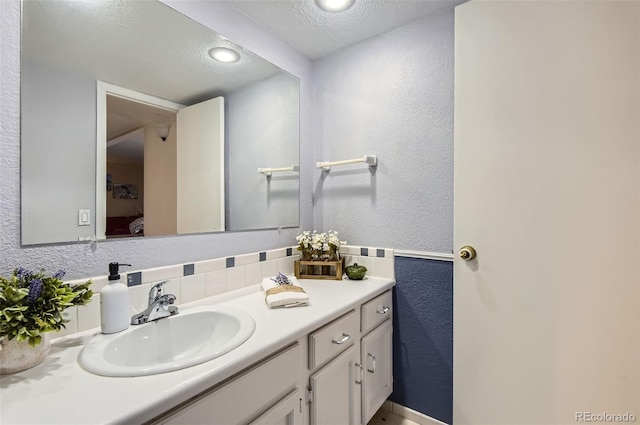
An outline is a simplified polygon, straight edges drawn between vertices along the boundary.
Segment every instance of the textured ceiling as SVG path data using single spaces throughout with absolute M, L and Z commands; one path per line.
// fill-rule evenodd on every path
M 97 79 L 183 104 L 191 104 L 228 92 L 251 82 L 257 81 L 280 72 L 279 68 L 249 52 L 240 49 L 242 57 L 239 62 L 232 64 L 219 64 L 208 57 L 208 49 L 217 46 L 234 46 L 220 35 L 158 1 L 87 0 L 73 1 L 31 0 L 23 2 L 22 60 L 28 62 L 85 76 L 90 79 Z
M 316 6 L 314 0 L 227 0 L 228 4 L 245 14 L 266 28 L 293 47 L 311 59 L 317 59 L 332 53 L 342 48 L 386 32 L 432 13 L 438 10 L 451 8 L 467 0 L 356 0 L 354 5 L 346 11 L 338 13 L 325 12 Z

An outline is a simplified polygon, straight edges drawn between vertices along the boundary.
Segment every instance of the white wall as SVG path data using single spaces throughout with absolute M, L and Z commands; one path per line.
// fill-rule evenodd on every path
M 23 123 L 39 122 L 39 125 L 24 125 L 21 137 L 23 141 L 21 154 L 25 165 L 22 169 L 22 179 L 25 183 L 22 188 L 22 242 L 26 244 L 63 242 L 89 236 L 95 233 L 95 223 L 89 226 L 78 227 L 78 209 L 91 209 L 91 217 L 95 218 L 95 160 L 87 162 L 86 158 L 95 158 L 96 152 L 95 138 L 96 130 L 96 81 L 80 76 L 26 62 L 22 68 L 22 93 Z M 64 139 L 64 143 L 56 142 Z
M 362 164 L 332 169 L 325 177 L 317 169 L 314 173 L 314 219 L 318 230 L 336 229 L 349 243 L 387 246 L 403 249 L 450 253 L 452 248 L 453 218 L 453 9 L 437 13 L 319 60 L 314 65 L 314 101 L 316 160 L 338 160 L 356 158 L 368 154 L 377 154 L 379 163 L 373 175 Z
M 37 269 L 41 267 L 53 270 L 63 267 L 68 270 L 68 279 L 107 274 L 107 264 L 112 261 L 131 262 L 134 270 L 269 249 L 294 244 L 298 229 L 180 236 L 105 241 L 97 243 L 80 243 L 21 247 L 20 242 L 20 2 L 16 0 L 0 1 L 0 274 L 7 275 L 17 266 Z M 190 1 L 166 1 L 171 5 L 234 41 L 300 78 L 301 82 L 301 158 L 305 171 L 301 177 L 303 186 L 311 187 L 310 112 L 310 89 L 311 66 L 310 61 L 246 17 L 223 3 Z M 312 218 L 310 192 L 307 188 L 301 201 L 302 227 L 310 227 Z
M 145 191 L 146 195 L 144 199 L 144 230 L 145 236 L 171 235 L 177 233 L 177 153 L 176 116 L 172 115 L 171 120 L 164 121 L 172 125 L 165 141 L 161 141 L 157 135 L 153 124 L 146 125 L 144 133 L 144 171 Z
M 227 228 L 231 230 L 296 226 L 299 221 L 298 195 L 300 190 L 298 173 L 294 172 L 275 173 L 269 178 L 257 172 L 258 168 L 291 166 L 299 163 L 298 139 L 299 135 L 299 96 L 296 89 L 298 82 L 289 75 L 278 75 L 244 87 L 226 96 L 228 108 L 226 115 L 227 161 L 228 166 L 226 172 L 227 182 Z

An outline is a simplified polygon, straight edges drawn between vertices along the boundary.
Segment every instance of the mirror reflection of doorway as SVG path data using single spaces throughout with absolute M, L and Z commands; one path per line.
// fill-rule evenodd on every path
M 98 239 L 121 237 L 170 235 L 221 231 L 225 231 L 224 124 L 225 98 L 220 96 L 187 106 L 99 81 L 97 85 L 96 192 L 96 235 Z M 128 165 L 115 165 L 114 159 L 108 167 L 107 151 L 113 150 L 135 151 L 132 140 L 143 141 L 142 156 L 144 162 L 134 165 L 131 153 L 121 156 L 128 157 Z M 122 174 L 114 175 L 113 171 L 123 168 L 129 173 L 136 171 L 139 185 L 121 181 Z M 107 202 L 114 205 L 107 214 Z M 111 225 L 119 221 L 117 231 Z M 107 139 L 114 148 L 107 148 Z M 137 219 L 136 223 L 131 227 L 131 221 Z M 119 209 L 113 208 L 117 201 Z
M 106 188 L 106 212 L 105 235 L 108 238 L 172 234 L 176 232 L 175 183 L 176 145 L 175 140 L 176 112 L 127 98 L 108 94 L 106 127 L 107 137 L 106 164 L 107 179 Z M 161 131 L 169 125 L 169 133 Z

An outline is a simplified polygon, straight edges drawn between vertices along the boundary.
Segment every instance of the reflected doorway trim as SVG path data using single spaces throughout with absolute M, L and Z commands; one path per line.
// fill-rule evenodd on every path
M 97 114 L 96 121 L 97 125 L 96 146 L 96 213 L 95 223 L 97 239 L 106 239 L 106 187 L 105 182 L 106 170 L 107 124 L 106 120 L 107 114 L 107 95 L 110 95 L 130 100 L 175 112 L 184 107 L 184 105 L 121 87 L 98 80 L 96 85 L 97 95 Z

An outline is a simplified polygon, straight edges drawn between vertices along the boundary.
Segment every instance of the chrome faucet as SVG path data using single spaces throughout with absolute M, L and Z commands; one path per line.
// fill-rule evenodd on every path
M 163 281 L 153 285 L 149 291 L 148 306 L 143 312 L 133 315 L 131 319 L 131 325 L 138 325 L 174 315 L 178 313 L 178 307 L 173 305 L 176 299 L 175 295 L 171 294 L 163 294 L 163 286 L 169 281 Z

